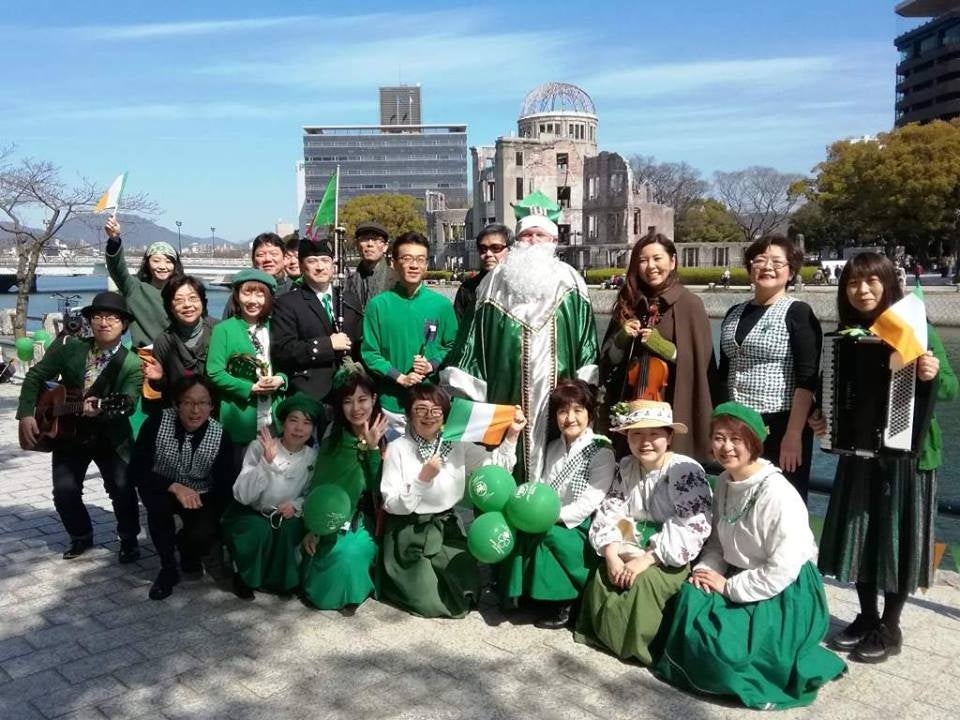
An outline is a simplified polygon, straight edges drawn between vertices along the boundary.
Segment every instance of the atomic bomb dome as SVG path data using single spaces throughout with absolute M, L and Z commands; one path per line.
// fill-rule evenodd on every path
M 562 139 L 577 143 L 583 142 L 592 145 L 594 149 L 590 154 L 595 154 L 597 135 L 597 116 L 593 101 L 585 91 L 574 85 L 566 83 L 552 82 L 539 86 L 527 94 L 522 102 L 518 125 L 518 133 L 521 138 L 539 138 Z

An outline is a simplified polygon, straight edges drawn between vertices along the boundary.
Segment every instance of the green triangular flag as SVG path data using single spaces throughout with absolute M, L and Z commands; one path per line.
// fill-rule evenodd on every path
M 339 173 L 339 167 L 329 179 L 329 180 L 313 219 L 308 227 L 307 234 L 312 237 L 318 228 L 331 226 L 336 223 L 336 219 Z
M 552 200 L 538 189 L 513 205 L 515 216 L 518 221 L 529 215 L 537 215 L 544 216 L 556 224 L 560 218 L 562 209 L 556 202 Z

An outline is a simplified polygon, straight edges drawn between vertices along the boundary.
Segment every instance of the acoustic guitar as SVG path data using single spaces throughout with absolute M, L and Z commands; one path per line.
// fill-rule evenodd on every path
M 640 357 L 633 357 L 636 339 L 631 343 L 630 358 L 625 375 L 623 391 L 621 397 L 625 400 L 640 400 L 663 401 L 665 390 L 669 382 L 669 367 L 665 361 L 647 350 L 643 350 Z M 654 328 L 658 323 L 660 318 L 658 305 L 651 303 L 646 316 L 640 318 L 641 328 Z
M 37 422 L 39 433 L 37 444 L 33 447 L 24 447 L 21 440 L 22 449 L 44 452 L 81 445 L 93 439 L 96 428 L 81 419 L 83 413 L 84 399 L 83 391 L 78 388 L 69 388 L 63 385 L 55 385 L 41 391 L 38 397 L 34 416 Z M 119 393 L 99 398 L 97 405 L 100 412 L 96 419 L 106 419 L 129 416 L 133 412 L 134 402 L 129 396 Z

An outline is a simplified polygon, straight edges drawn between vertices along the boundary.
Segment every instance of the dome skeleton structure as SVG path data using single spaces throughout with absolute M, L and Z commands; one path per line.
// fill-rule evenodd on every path
M 596 110 L 593 102 L 589 95 L 582 89 L 572 84 L 556 82 L 550 82 L 537 87 L 526 95 L 522 104 L 519 119 L 546 113 L 573 113 L 584 114 L 596 117 Z

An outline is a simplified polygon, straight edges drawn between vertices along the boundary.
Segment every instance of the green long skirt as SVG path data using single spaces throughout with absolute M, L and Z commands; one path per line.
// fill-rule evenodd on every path
M 937 500 L 935 471 L 917 471 L 915 457 L 866 459 L 845 456 L 840 458 L 821 537 L 818 564 L 821 571 L 842 581 L 870 585 L 882 592 L 908 594 L 920 587 L 930 587 L 933 579 L 933 550 Z
M 312 557 L 304 553 L 300 569 L 301 585 L 306 600 L 316 608 L 324 610 L 337 610 L 349 605 L 359 605 L 374 593 L 375 587 L 372 576 L 378 552 L 377 544 L 373 536 L 373 520 L 364 513 L 360 513 L 357 528 L 318 538 L 316 552 Z
M 524 596 L 543 601 L 569 601 L 577 598 L 586 584 L 589 574 L 597 565 L 598 559 L 588 541 L 590 518 L 572 529 L 556 523 L 544 534 L 530 534 L 517 531 L 515 547 L 512 554 L 500 564 L 499 588 L 503 598 L 514 598 Z
M 297 588 L 299 581 L 299 546 L 304 534 L 304 525 L 301 518 L 284 519 L 278 528 L 273 528 L 269 519 L 251 508 L 233 501 L 222 516 L 221 522 L 224 538 L 231 555 L 234 569 L 248 587 L 278 593 L 290 593 Z
M 689 564 L 678 568 L 654 566 L 645 570 L 627 591 L 612 584 L 608 578 L 605 563 L 601 563 L 590 579 L 584 593 L 574 636 L 576 641 L 603 648 L 622 659 L 633 659 L 648 667 L 659 656 L 669 623 L 673 601 L 689 574 Z
M 383 540 L 383 570 L 381 598 L 411 613 L 424 617 L 462 618 L 475 604 L 479 596 L 479 579 L 476 561 L 467 550 L 465 536 L 454 512 L 450 511 L 435 515 L 387 515 Z
M 846 665 L 839 657 L 820 645 L 829 625 L 829 613 L 820 575 L 812 563 L 806 563 L 797 580 L 778 595 L 760 602 L 736 603 L 715 592 L 707 593 L 686 582 L 681 589 L 662 656 L 653 667 L 653 672 L 663 680 L 684 690 L 705 694 L 733 696 L 749 708 L 771 710 L 810 705 L 815 699 L 819 688 L 845 671 Z

